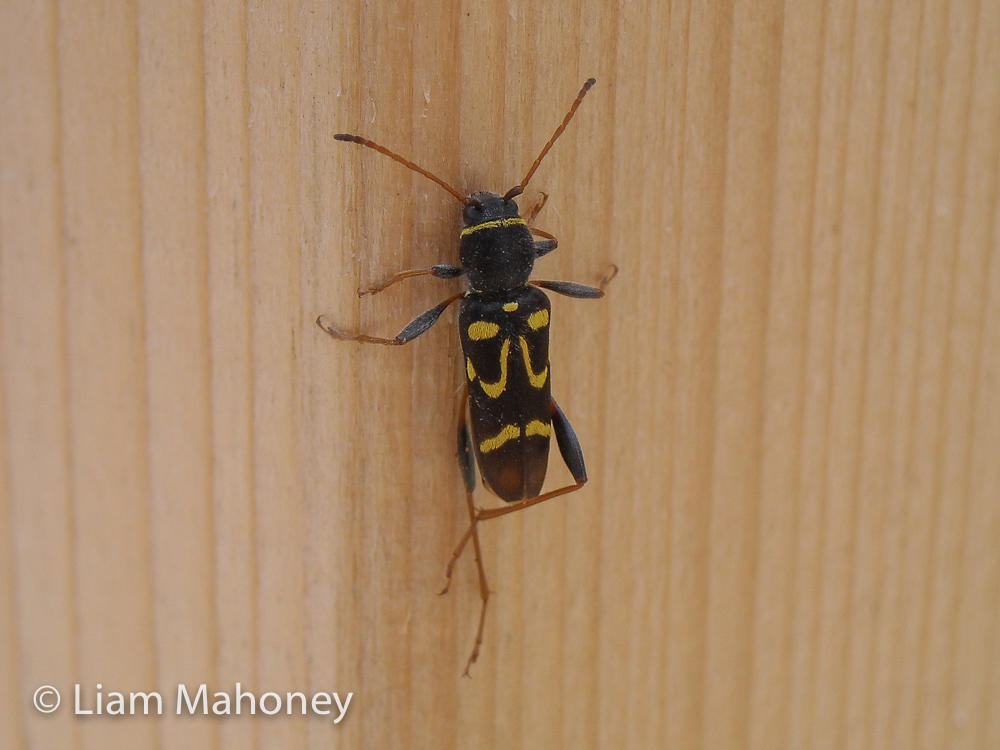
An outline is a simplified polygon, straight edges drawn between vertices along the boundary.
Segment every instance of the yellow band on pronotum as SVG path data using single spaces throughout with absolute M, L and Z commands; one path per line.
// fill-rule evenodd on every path
M 526 225 L 526 221 L 518 216 L 514 218 L 507 218 L 489 221 L 466 227 L 461 230 L 460 236 L 464 237 L 475 232 L 486 229 L 498 228 L 521 225 Z

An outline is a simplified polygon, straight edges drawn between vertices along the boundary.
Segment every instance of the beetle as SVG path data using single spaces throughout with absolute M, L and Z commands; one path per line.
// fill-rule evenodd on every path
M 580 489 L 588 479 L 581 445 L 568 419 L 551 396 L 549 355 L 550 302 L 542 289 L 570 297 L 586 299 L 603 298 L 606 286 L 619 270 L 612 264 L 596 287 L 565 281 L 529 280 L 535 260 L 555 250 L 559 243 L 554 236 L 530 226 L 547 199 L 546 193 L 525 220 L 514 198 L 520 196 L 547 153 L 567 126 L 596 79 L 585 81 L 569 110 L 524 177 L 503 195 L 481 191 L 464 196 L 442 179 L 379 144 L 357 135 L 336 134 L 334 138 L 378 151 L 438 184 L 463 204 L 463 227 L 460 232 L 460 265 L 442 264 L 399 272 L 366 289 L 358 289 L 359 296 L 377 293 L 404 279 L 425 275 L 443 279 L 467 277 L 469 289 L 451 296 L 412 320 L 393 339 L 343 331 L 321 315 L 316 324 L 334 339 L 384 345 L 405 345 L 430 329 L 449 306 L 460 299 L 459 331 L 466 364 L 457 439 L 458 460 L 465 488 L 470 523 L 447 564 L 442 594 L 447 592 L 455 565 L 471 538 L 478 572 L 481 605 L 474 645 L 465 667 L 465 676 L 479 655 L 489 594 L 477 526 L 479 522 L 503 516 Z M 552 433 L 563 460 L 573 477 L 573 484 L 542 493 Z M 477 464 L 485 486 L 509 505 L 481 510 L 473 504 Z

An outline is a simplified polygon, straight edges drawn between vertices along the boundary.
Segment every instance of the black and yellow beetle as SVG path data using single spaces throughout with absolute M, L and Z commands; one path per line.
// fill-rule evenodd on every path
M 581 488 L 588 479 L 582 451 L 573 429 L 550 393 L 549 334 L 550 303 L 541 288 L 575 298 L 599 298 L 618 269 L 612 265 L 597 287 L 562 281 L 528 280 L 535 260 L 557 248 L 555 237 L 529 226 L 546 200 L 545 195 L 526 220 L 521 217 L 514 198 L 521 194 L 541 161 L 567 125 L 594 81 L 593 77 L 584 84 L 565 117 L 519 184 L 502 195 L 479 191 L 465 197 L 441 179 L 391 151 L 360 136 L 339 134 L 334 138 L 372 148 L 436 182 L 464 204 L 464 226 L 460 234 L 460 265 L 439 265 L 400 272 L 358 294 L 374 294 L 403 279 L 423 275 L 448 279 L 466 275 L 470 290 L 452 296 L 412 320 L 395 338 L 389 339 L 342 331 L 320 315 L 316 323 L 334 339 L 386 345 L 404 345 L 431 328 L 448 306 L 461 298 L 459 321 L 467 381 L 462 400 L 458 433 L 458 459 L 466 487 L 470 524 L 447 565 L 446 578 L 450 583 L 453 567 L 471 538 L 475 552 L 482 604 L 474 646 L 466 664 L 465 675 L 479 654 L 489 594 L 477 530 L 478 522 L 511 513 Z M 550 438 L 554 434 L 562 457 L 575 483 L 541 494 L 547 466 Z M 511 505 L 493 509 L 477 509 L 472 502 L 477 463 L 485 486 Z

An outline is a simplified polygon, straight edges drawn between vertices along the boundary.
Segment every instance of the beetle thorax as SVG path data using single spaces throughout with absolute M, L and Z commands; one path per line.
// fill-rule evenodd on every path
M 463 216 L 465 223 L 461 238 L 460 262 L 468 277 L 472 289 L 478 291 L 499 291 L 518 288 L 526 283 L 532 270 L 535 254 L 533 240 L 524 220 L 520 216 L 516 202 L 491 193 L 479 192 L 469 196 L 471 204 L 466 206 Z

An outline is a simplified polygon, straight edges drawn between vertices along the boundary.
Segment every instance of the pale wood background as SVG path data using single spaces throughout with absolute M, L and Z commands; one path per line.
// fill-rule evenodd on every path
M 2 387 L 0 391 L 0 745 L 4 748 L 933 748 L 1000 748 L 1000 238 L 1000 6 L 994 0 L 661 2 L 300 2 L 7 0 L 0 4 L 0 252 Z M 412 347 L 385 350 L 331 342 L 312 323 L 318 313 L 385 336 L 457 286 L 424 278 L 359 302 L 353 290 L 398 268 L 456 260 L 457 202 L 382 156 L 331 140 L 333 131 L 358 131 L 401 151 L 463 188 L 507 189 L 520 177 L 587 75 L 599 82 L 531 185 L 552 195 L 538 223 L 562 242 L 537 274 L 591 283 L 610 260 L 623 268 L 604 302 L 554 300 L 553 386 L 586 449 L 592 481 L 583 492 L 483 528 L 493 597 L 482 655 L 471 680 L 460 679 L 479 604 L 471 559 L 463 559 L 450 596 L 438 598 L 444 564 L 465 523 L 453 438 L 461 371 L 453 313 Z M 230 689 L 236 680 L 258 690 L 354 690 L 349 716 L 336 728 L 328 719 L 75 719 L 64 709 L 46 718 L 30 709 L 31 692 L 42 683 L 173 692 L 179 680 Z M 553 460 L 552 483 L 569 476 Z

